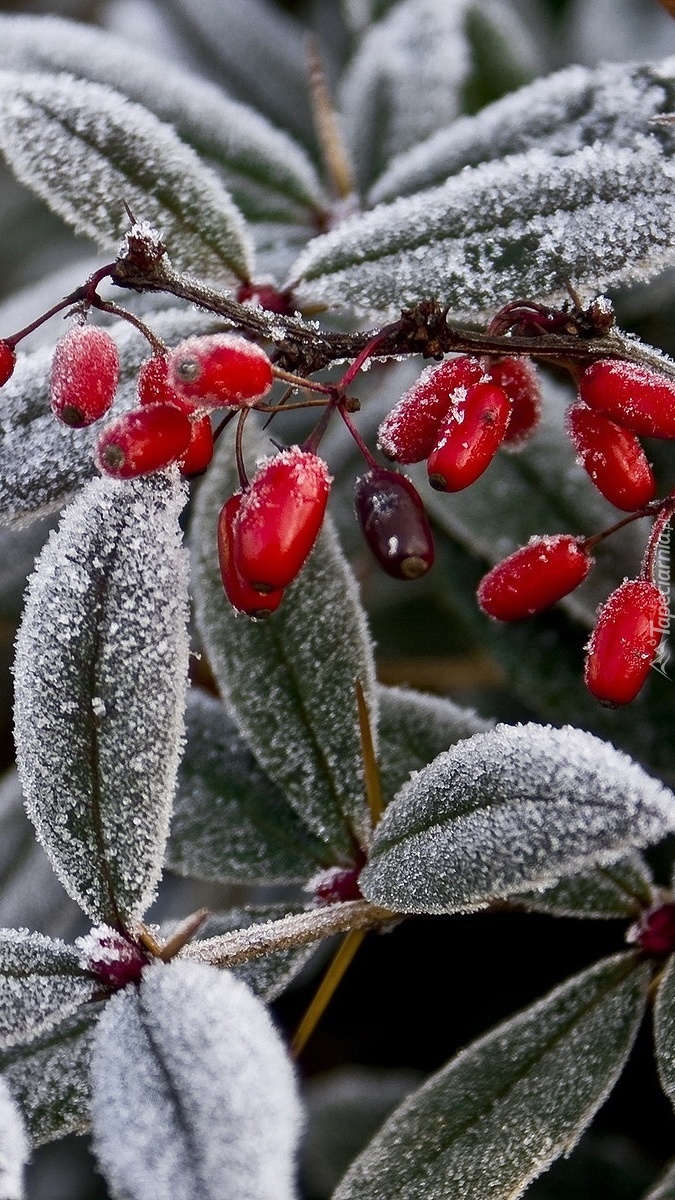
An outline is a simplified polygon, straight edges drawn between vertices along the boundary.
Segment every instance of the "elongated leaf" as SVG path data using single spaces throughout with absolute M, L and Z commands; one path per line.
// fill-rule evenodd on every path
M 35 838 L 35 832 L 25 813 L 23 796 L 16 772 L 11 770 L 0 782 L 0 928 L 28 927 L 53 937 L 75 936 L 80 930 L 82 919 L 80 911 L 66 893 L 58 880 L 44 851 Z
M 675 958 L 671 955 L 666 964 L 658 989 L 654 1007 L 654 1032 L 657 1066 L 662 1088 L 670 1101 L 675 1107 Z
M 0 148 L 20 181 L 33 190 L 76 230 L 111 252 L 129 224 L 123 201 L 143 220 L 159 225 L 176 267 L 216 278 L 248 278 L 251 267 L 250 249 L 241 216 L 218 178 L 166 123 L 111 88 L 64 75 L 30 74 L 9 71 L 0 73 Z
M 58 532 L 49 540 L 30 584 L 26 611 L 17 642 L 15 715 L 17 760 L 29 815 L 61 881 L 92 919 L 116 926 L 139 918 L 154 894 L 161 869 L 182 734 L 184 692 L 188 650 L 186 631 L 186 564 L 177 523 L 185 492 L 167 473 L 124 485 L 109 479 L 93 481 L 65 515 Z
M 39 1145 L 75 1133 L 85 1133 L 89 1128 L 89 1064 L 93 1032 L 102 1005 L 89 1005 L 61 1025 L 25 1046 L 12 1047 L 0 1052 L 0 1065 L 12 1093 L 22 1111 L 34 1145 Z
M 422 912 L 460 911 L 483 905 L 488 899 L 542 887 L 594 865 L 606 865 L 623 858 L 631 849 L 650 844 L 675 828 L 675 796 L 623 754 L 588 733 L 568 727 L 561 729 L 531 725 L 502 726 L 459 743 L 417 774 L 388 807 L 375 832 L 370 858 L 360 880 L 364 896 L 395 911 Z
M 97 988 L 96 981 L 83 970 L 76 950 L 62 942 L 24 930 L 0 930 L 0 1044 L 2 1048 L 30 1041 L 66 1019 L 92 998 Z
M 220 168 L 237 204 L 249 215 L 271 219 L 306 219 L 309 213 L 323 210 L 327 203 L 313 167 L 300 147 L 254 111 L 226 97 L 218 88 L 110 33 L 50 17 L 0 16 L 0 69 L 53 74 L 64 71 L 79 79 L 110 86 L 130 100 L 143 105 L 159 119 L 172 125 L 182 140 Z
M 675 1200 L 675 1163 L 673 1163 L 666 1170 L 656 1183 L 641 1200 Z
M 11 1096 L 5 1080 L 0 1077 L 0 1193 L 5 1200 L 22 1200 L 24 1193 L 22 1178 L 23 1168 L 29 1158 L 29 1148 L 23 1121 L 20 1113 Z
M 464 171 L 441 186 L 379 207 L 314 240 L 298 259 L 290 275 L 306 299 L 367 312 L 389 313 L 434 297 L 455 316 L 473 320 L 522 295 L 561 300 L 566 278 L 582 289 L 600 290 L 656 275 L 675 261 L 675 208 L 670 161 L 656 140 L 644 138 L 628 149 L 593 145 L 561 158 L 536 149 Z
M 467 1048 L 398 1109 L 348 1173 L 335 1194 L 335 1200 L 358 1200 L 395 1194 L 401 1200 L 424 1200 L 453 1196 L 468 1200 L 515 1200 L 556 1157 L 571 1150 L 613 1086 L 629 1054 L 646 1002 L 650 968 L 625 954 L 602 961 L 563 984 L 544 998 Z
M 146 970 L 139 988 L 124 990 L 108 1004 L 96 1031 L 92 1062 L 92 1112 L 95 1150 L 114 1196 L 134 1200 L 146 1200 L 151 1195 L 170 1196 L 175 1200 L 284 1200 L 292 1195 L 293 1150 L 298 1136 L 299 1114 L 291 1064 L 264 1008 L 245 987 L 228 974 L 208 966 L 178 961 Z
M 352 857 L 354 836 L 363 844 L 368 835 L 369 820 L 365 803 L 355 689 L 357 676 L 362 682 L 374 723 L 376 718 L 372 652 L 354 581 L 328 524 L 297 580 L 288 588 L 280 609 L 263 623 L 236 616 L 223 593 L 215 542 L 218 514 L 225 499 L 237 489 L 232 443 L 224 439 L 197 496 L 191 537 L 195 552 L 194 589 L 197 622 L 222 696 L 261 767 L 281 789 L 306 826 L 339 856 Z
M 466 738 L 490 728 L 492 723 L 481 718 L 473 711 L 459 706 L 448 700 L 399 687 L 379 687 L 380 720 L 379 729 L 380 749 L 379 760 L 382 785 L 385 798 L 390 799 L 408 779 L 412 773 L 423 768 L 444 750 Z
M 542 912 L 557 916 L 591 918 L 636 918 L 645 906 L 649 907 L 654 901 L 655 894 L 651 875 L 648 865 L 642 857 L 636 854 L 610 865 L 562 880 L 551 887 L 512 898 L 523 905 L 529 911 Z
M 84 483 L 97 473 L 94 462 L 100 428 L 97 424 L 81 429 L 67 428 L 54 418 L 50 410 L 49 384 L 51 349 L 42 347 L 28 354 L 19 356 L 14 374 L 3 388 L 0 410 L 0 524 L 22 524 L 69 501 Z M 121 367 L 120 381 L 113 411 L 117 414 L 137 406 L 136 379 L 140 365 L 149 356 L 147 342 L 125 321 L 116 321 L 107 327 L 118 347 Z M 212 332 L 223 324 L 201 314 L 171 310 L 166 313 L 147 314 L 146 319 L 157 335 L 171 345 L 192 334 Z
M 331 863 L 324 844 L 312 833 L 261 769 L 222 703 L 202 693 L 191 693 L 186 714 L 186 746 L 179 770 L 166 864 L 178 873 L 224 882 L 270 882 L 305 881 L 321 867 Z
M 671 145 L 668 130 L 649 124 L 655 115 L 671 111 L 675 103 L 675 57 L 656 63 L 611 63 L 593 69 L 574 65 L 537 81 L 492 104 L 473 117 L 464 117 L 393 160 L 371 191 L 370 203 L 380 203 L 437 186 L 469 166 L 473 167 L 537 148 L 554 157 L 565 157 L 597 142 L 617 150 L 635 145 L 645 135 Z

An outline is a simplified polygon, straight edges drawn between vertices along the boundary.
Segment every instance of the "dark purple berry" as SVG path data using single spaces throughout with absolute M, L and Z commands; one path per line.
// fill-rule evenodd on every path
M 375 467 L 359 478 L 355 483 L 354 502 L 356 515 L 367 543 L 381 567 L 392 577 L 402 580 L 414 580 L 426 573 L 434 562 L 434 545 L 431 531 L 422 500 L 414 486 L 406 476 L 387 468 Z

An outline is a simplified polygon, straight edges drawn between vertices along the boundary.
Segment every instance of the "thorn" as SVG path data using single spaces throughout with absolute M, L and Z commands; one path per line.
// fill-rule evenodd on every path
M 361 681 L 357 677 L 355 684 L 357 702 L 366 795 L 371 817 L 372 825 L 374 829 L 383 815 L 384 808 L 379 770 L 375 751 L 373 733 L 369 714 Z

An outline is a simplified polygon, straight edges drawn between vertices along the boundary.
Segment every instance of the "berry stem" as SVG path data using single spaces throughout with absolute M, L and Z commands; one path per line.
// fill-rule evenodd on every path
M 337 384 L 337 388 L 341 391 L 346 391 L 366 361 L 385 340 L 400 330 L 402 323 L 401 320 L 384 326 L 362 349 L 353 362 L 347 369 Z
M 664 506 L 654 522 L 647 544 L 640 571 L 640 578 L 650 581 L 654 580 L 656 568 L 656 557 L 663 532 L 672 519 L 675 512 L 675 496 L 670 495 L 662 502 Z
M 104 300 L 95 293 L 88 298 L 88 303 L 94 308 L 125 320 L 137 329 L 149 343 L 154 355 L 164 355 L 167 350 L 166 344 L 137 316 L 113 302 Z
M 243 435 L 246 418 L 250 410 L 246 408 L 239 410 L 239 418 L 237 424 L 235 440 L 235 452 L 237 469 L 241 490 L 247 490 L 249 486 L 249 481 L 243 454 Z
M 371 469 L 376 469 L 378 466 L 377 462 L 369 448 L 355 426 L 346 410 L 344 403 L 340 402 L 337 406 L 339 412 L 348 430 L 363 456 Z

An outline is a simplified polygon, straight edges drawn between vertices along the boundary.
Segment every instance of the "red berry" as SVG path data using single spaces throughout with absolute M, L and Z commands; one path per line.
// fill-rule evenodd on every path
M 292 314 L 294 307 L 292 300 L 292 293 L 287 290 L 280 291 L 272 284 L 264 284 L 242 283 L 238 288 L 236 296 L 238 302 L 244 304 L 250 301 L 255 305 L 272 312 L 283 314 Z
M 675 903 L 663 903 L 647 910 L 642 914 L 638 922 L 631 928 L 628 940 L 636 944 L 645 955 L 656 958 L 666 957 L 675 951 Z
M 106 427 L 99 440 L 97 452 L 98 465 L 107 474 L 123 479 L 136 477 L 160 470 L 181 458 L 189 446 L 192 429 L 189 417 L 173 405 L 165 404 L 155 404 L 125 413 Z
M 217 536 L 219 561 L 223 586 L 228 599 L 236 610 L 256 619 L 267 617 L 277 609 L 283 597 L 283 589 L 279 588 L 263 594 L 244 580 L 237 568 L 233 551 L 233 531 L 243 498 L 243 493 L 237 493 L 224 504 L 219 515 Z
M 365 853 L 359 851 L 357 862 L 350 867 L 333 866 L 319 873 L 308 885 L 312 892 L 314 900 L 317 905 L 326 905 L 364 899 L 359 884 L 359 878 L 366 861 Z
M 238 335 L 218 334 L 209 336 L 189 338 L 178 345 L 169 355 L 169 383 L 196 406 L 210 408 L 249 405 L 257 401 L 271 389 L 273 378 L 270 360 L 262 349 L 254 343 Z
M 385 456 L 404 465 L 422 461 L 428 457 L 436 443 L 440 426 L 455 398 L 463 398 L 466 388 L 485 378 L 485 372 L 478 358 L 470 356 L 463 356 L 446 360 L 439 365 L 427 368 L 416 382 L 402 397 L 380 425 L 378 436 L 379 445 Z
M 188 403 L 179 391 L 174 388 L 169 381 L 169 360 L 167 355 L 155 355 L 142 363 L 137 378 L 137 393 L 140 406 L 158 403 L 171 403 L 189 413 L 194 410 L 194 405 Z
M 116 391 L 119 378 L 119 356 L 115 342 L 105 330 L 90 325 L 76 324 L 56 343 L 51 366 L 51 408 L 57 418 L 71 427 L 83 427 L 95 422 L 109 411 Z
M 104 986 L 117 990 L 131 983 L 139 983 L 144 967 L 151 961 L 149 955 L 141 946 L 114 930 L 98 926 L 82 939 L 78 939 L 78 944 L 87 949 L 86 966 Z
M 478 588 L 477 596 L 479 604 L 488 615 L 503 621 L 519 620 L 548 608 L 577 587 L 590 571 L 593 561 L 580 540 L 567 534 L 532 538 L 529 543 L 493 567 L 483 578 Z
M 650 436 L 667 439 L 675 438 L 675 383 L 647 367 L 611 359 L 596 361 L 584 371 L 579 382 L 580 398 L 584 403 L 640 436 Z
M 511 408 L 508 398 L 503 390 L 491 383 L 478 383 L 469 388 L 463 401 L 454 405 L 441 425 L 436 443 L 427 461 L 427 469 L 431 485 L 437 490 L 455 492 L 463 489 L 475 482 L 491 463 L 504 438 L 509 420 Z
M 653 582 L 644 579 L 628 580 L 611 594 L 599 612 L 597 623 L 589 642 L 585 670 L 586 685 L 597 699 L 612 706 L 628 703 L 639 693 L 655 660 L 660 643 L 669 623 L 669 607 L 665 596 Z
M 207 413 L 200 417 L 192 418 L 190 440 L 187 450 L 178 460 L 179 471 L 186 479 L 202 475 L 212 460 L 214 449 L 213 431 L 210 417 Z
M 511 413 L 506 433 L 503 440 L 505 446 L 517 446 L 524 442 L 531 434 L 539 421 L 541 410 L 541 394 L 536 369 L 531 360 L 525 357 L 507 357 L 490 361 L 486 366 L 491 381 L 505 392 L 511 404 Z
M 355 485 L 354 499 L 356 515 L 367 543 L 381 567 L 392 577 L 402 580 L 416 580 L 428 571 L 434 560 L 434 546 L 432 534 L 422 501 L 415 487 L 407 477 L 387 468 L 375 467 L 359 478 Z
M 641 444 L 635 434 L 582 404 L 576 404 L 569 409 L 567 417 L 568 433 L 584 468 L 599 491 L 614 505 L 624 511 L 635 512 L 656 496 L 656 482 Z
M 235 526 L 234 539 L 236 563 L 241 575 L 255 588 L 263 592 L 287 586 L 297 575 L 313 547 L 322 525 L 330 487 L 330 478 L 326 464 L 321 458 L 296 446 L 263 463 L 243 498 Z
M 14 372 L 16 361 L 16 354 L 14 348 L 4 340 L 0 340 L 0 386 L 2 386 L 7 382 Z

